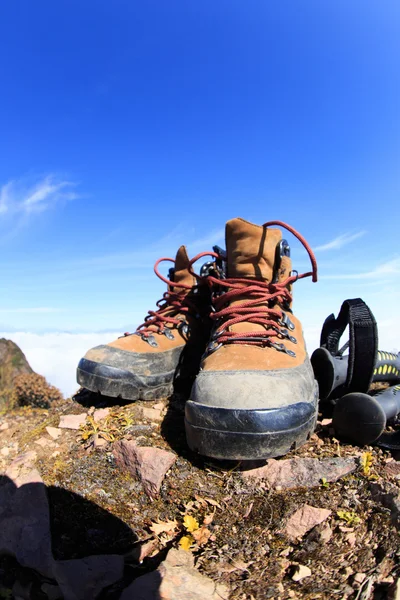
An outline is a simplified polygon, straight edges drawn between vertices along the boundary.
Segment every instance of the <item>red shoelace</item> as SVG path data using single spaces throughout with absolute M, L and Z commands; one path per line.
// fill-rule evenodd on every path
M 222 279 L 209 275 L 205 278 L 209 285 L 220 291 L 225 288 L 227 292 L 213 295 L 213 303 L 214 311 L 210 316 L 218 325 L 212 337 L 212 342 L 216 347 L 225 343 L 248 344 L 263 346 L 270 345 L 294 355 L 281 344 L 277 346 L 272 343 L 271 338 L 276 337 L 283 339 L 287 338 L 296 341 L 288 332 L 293 326 L 285 312 L 279 306 L 291 304 L 292 296 L 288 288 L 296 280 L 311 276 L 313 282 L 317 282 L 317 265 L 315 257 L 310 247 L 304 238 L 292 227 L 280 221 L 271 221 L 264 224 L 263 228 L 273 225 L 283 227 L 293 234 L 302 244 L 308 253 L 312 266 L 312 271 L 302 274 L 289 275 L 284 281 L 276 283 L 268 283 L 258 279 L 246 278 L 230 278 Z M 229 327 L 242 322 L 262 325 L 265 329 L 261 331 L 257 330 L 242 332 L 229 331 Z M 192 264 L 204 256 L 212 256 L 216 259 L 220 258 L 218 254 L 205 252 L 197 255 L 190 262 L 189 271 L 196 276 L 192 268 Z M 272 303 L 275 308 L 268 308 Z
M 159 278 L 169 286 L 168 290 L 164 293 L 162 298 L 155 304 L 159 307 L 157 311 L 149 310 L 144 322 L 138 326 L 135 333 L 141 335 L 144 339 L 155 333 L 167 333 L 170 328 L 165 326 L 170 325 L 178 326 L 185 321 L 181 319 L 175 318 L 177 314 L 184 314 L 192 311 L 196 311 L 196 307 L 187 297 L 187 291 L 192 289 L 192 286 L 182 283 L 178 284 L 164 277 L 158 270 L 158 265 L 162 262 L 167 261 L 175 264 L 175 259 L 164 257 L 157 260 L 154 266 L 154 272 Z M 123 335 L 133 335 L 127 332 Z M 180 291 L 175 291 L 176 288 L 180 288 Z

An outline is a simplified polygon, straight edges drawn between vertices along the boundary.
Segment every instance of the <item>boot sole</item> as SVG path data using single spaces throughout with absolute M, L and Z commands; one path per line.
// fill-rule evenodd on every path
M 150 376 L 137 376 L 129 371 L 110 366 L 83 358 L 78 363 L 77 374 L 77 381 L 80 386 L 96 393 L 100 393 L 105 396 L 135 401 L 136 400 L 156 400 L 171 395 L 173 391 L 174 370 L 169 372 Z
M 317 394 L 308 402 L 302 402 L 276 409 L 238 410 L 208 406 L 190 400 L 186 403 L 185 412 L 185 425 L 187 441 L 190 449 L 203 455 L 222 460 L 253 460 L 266 459 L 284 455 L 304 444 L 314 431 L 317 417 L 318 398 Z

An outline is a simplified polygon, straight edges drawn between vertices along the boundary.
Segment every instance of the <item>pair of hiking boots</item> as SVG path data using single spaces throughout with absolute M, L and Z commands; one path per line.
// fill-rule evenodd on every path
M 304 443 L 314 429 L 317 414 L 318 388 L 306 350 L 301 324 L 292 312 L 292 285 L 298 279 L 309 276 L 317 281 L 317 269 L 314 255 L 302 236 L 289 226 L 277 221 L 258 226 L 237 217 L 226 224 L 226 253 L 217 247 L 214 252 L 200 254 L 190 260 L 184 246 L 180 246 L 175 259 L 161 259 L 155 264 L 155 272 L 168 286 L 168 290 L 157 304 L 159 310 L 151 311 L 133 335 L 127 333 L 113 342 L 90 349 L 78 365 L 77 378 L 80 386 L 104 395 L 131 400 L 153 400 L 170 395 L 173 391 L 190 394 L 185 406 L 185 426 L 189 448 L 204 455 L 220 459 L 253 460 L 283 455 Z M 289 247 L 280 230 L 270 226 L 280 226 L 290 231 L 306 248 L 312 264 L 312 271 L 301 275 L 292 270 Z M 163 260 L 175 262 L 167 280 L 158 271 L 158 264 Z M 202 266 L 199 276 L 194 271 L 194 263 L 207 254 L 213 259 Z

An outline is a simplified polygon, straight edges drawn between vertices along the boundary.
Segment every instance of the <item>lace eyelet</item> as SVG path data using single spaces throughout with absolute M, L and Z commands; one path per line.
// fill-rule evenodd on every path
M 290 319 L 287 314 L 288 313 L 282 312 L 282 316 L 280 320 L 277 322 L 281 325 L 292 331 L 295 329 L 295 325 L 294 324 Z
M 149 334 L 151 335 L 141 335 L 143 341 L 147 342 L 151 347 L 158 347 L 158 344 L 156 340 L 153 335 Z
M 280 335 L 294 344 L 297 344 L 297 340 L 294 336 L 290 335 L 288 331 L 285 329 L 279 329 L 281 330 L 277 330 Z
M 161 333 L 163 333 L 167 339 L 172 340 L 176 339 L 175 338 L 175 337 L 172 332 L 171 332 L 169 328 L 165 328 Z
M 206 356 L 213 353 L 214 352 L 219 349 L 222 345 L 222 343 L 218 343 L 215 341 L 211 341 L 206 348 L 205 355 Z
M 179 326 L 178 328 L 180 332 L 184 335 L 187 335 L 189 331 L 189 326 L 186 322 L 182 322 Z
M 296 353 L 291 350 L 287 349 L 285 345 L 282 343 L 277 343 L 271 342 L 269 346 L 281 352 L 283 352 L 287 354 L 292 357 L 296 357 Z

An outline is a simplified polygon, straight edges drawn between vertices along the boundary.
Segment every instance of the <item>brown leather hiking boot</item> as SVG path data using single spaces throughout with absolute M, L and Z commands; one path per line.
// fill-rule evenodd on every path
M 127 334 L 106 345 L 101 345 L 89 350 L 79 363 L 77 371 L 77 380 L 80 385 L 88 390 L 112 397 L 119 397 L 130 400 L 145 399 L 155 399 L 170 395 L 173 390 L 183 393 L 188 392 L 198 371 L 200 360 L 209 338 L 211 322 L 209 318 L 210 308 L 209 287 L 202 282 L 198 286 L 196 278 L 188 271 L 190 262 L 185 247 L 181 245 L 175 259 L 161 259 L 156 262 L 154 270 L 158 277 L 168 284 L 168 290 L 157 304 L 158 310 L 150 311 L 143 324 L 132 334 Z M 159 263 L 165 260 L 173 262 L 175 266 L 170 272 L 170 280 L 162 276 L 157 269 Z
M 185 422 L 188 443 L 191 449 L 208 456 L 224 459 L 255 460 L 282 455 L 304 443 L 314 428 L 317 414 L 318 389 L 306 350 L 301 324 L 292 311 L 292 284 L 299 279 L 310 276 L 317 281 L 317 268 L 315 258 L 307 243 L 294 229 L 278 221 L 258 226 L 237 218 L 226 224 L 227 268 L 225 280 L 209 276 L 209 283 L 214 286 L 213 303 L 215 312 L 211 316 L 214 322 L 214 327 L 185 411 Z M 292 271 L 289 246 L 279 229 L 272 229 L 270 225 L 282 226 L 295 235 L 306 248 L 312 263 L 312 272 L 301 275 Z

